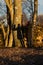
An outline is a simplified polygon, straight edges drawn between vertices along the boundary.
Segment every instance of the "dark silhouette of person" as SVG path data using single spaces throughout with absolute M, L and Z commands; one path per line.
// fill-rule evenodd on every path
M 27 38 L 27 47 L 31 47 L 32 43 L 31 44 L 32 32 L 32 23 L 31 25 L 30 21 L 28 21 L 27 25 L 23 26 L 22 24 L 22 28 L 23 38 L 25 33 L 25 37 Z
M 21 24 L 18 24 L 17 31 L 17 37 L 20 41 L 23 48 L 24 46 L 23 37 L 22 33 L 22 29 L 20 25 Z
M 28 45 L 28 39 L 27 39 L 28 33 L 27 35 L 28 31 L 28 27 L 25 25 L 24 27 L 22 24 L 22 30 L 23 38 L 26 38 L 27 40 L 26 39 L 27 43 L 27 47 Z

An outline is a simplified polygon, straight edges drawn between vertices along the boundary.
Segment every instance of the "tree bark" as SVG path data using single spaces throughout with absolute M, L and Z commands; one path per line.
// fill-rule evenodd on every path
M 9 10 L 10 16 L 11 18 L 10 19 L 12 20 L 7 22 L 11 24 L 9 25 L 8 26 L 7 37 L 5 43 L 5 47 L 12 47 L 13 41 L 13 35 L 12 31 L 11 26 L 13 23 L 13 13 L 14 15 L 13 11 L 13 7 L 12 0 L 5 0 L 7 6 Z M 8 37 L 9 35 L 9 40 L 8 41 Z M 10 33 L 11 34 L 9 34 L 9 33 Z
M 17 28 L 19 23 L 20 25 L 21 27 L 21 23 L 22 13 L 22 8 L 21 4 L 22 0 L 17 0 L 19 1 L 15 0 L 14 1 L 14 13 L 15 11 L 14 18 L 14 22 L 15 28 Z M 14 31 L 14 36 L 15 46 L 21 47 L 19 46 L 21 46 L 21 42 L 20 41 L 17 37 L 17 30 Z
M 5 0 L 7 6 L 8 6 L 11 18 L 11 22 L 10 23 L 15 25 L 17 29 L 19 23 L 21 27 L 21 21 L 22 13 L 21 0 L 16 1 L 18 0 L 14 0 L 14 3 L 15 7 L 14 5 L 15 11 L 15 15 L 14 12 L 13 7 L 12 0 Z M 5 47 L 12 47 L 13 38 L 13 34 L 14 36 L 15 45 L 18 44 L 16 45 L 20 46 L 20 41 L 21 40 L 17 39 L 17 30 L 13 32 L 12 29 L 9 28 L 11 26 L 8 25 L 8 29 L 7 34 L 6 43 Z M 8 41 L 8 36 L 11 36 L 9 37 L 10 39 L 9 40 L 9 44 Z M 11 32 L 10 35 L 9 34 L 9 32 Z M 18 5 L 18 3 L 19 3 L 19 4 Z M 10 30 L 9 31 L 9 29 L 10 29 Z
M 37 21 L 38 9 L 38 0 L 34 0 L 34 11 L 33 22 L 32 33 L 32 43 L 35 44 L 35 42 L 33 41 L 35 37 L 35 33 L 34 33 L 36 29 L 36 22 L 39 22 Z

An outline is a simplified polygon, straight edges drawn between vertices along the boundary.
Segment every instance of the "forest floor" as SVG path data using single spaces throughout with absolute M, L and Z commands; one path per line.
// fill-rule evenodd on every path
M 43 50 L 39 49 L 35 49 L 27 48 L 2 48 L 4 49 L 0 48 L 0 65 L 43 65 Z

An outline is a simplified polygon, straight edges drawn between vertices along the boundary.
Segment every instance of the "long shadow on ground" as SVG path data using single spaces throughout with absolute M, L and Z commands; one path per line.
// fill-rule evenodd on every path
M 13 60 L 11 58 L 5 57 L 7 58 L 1 57 L 0 58 L 0 65 L 43 65 L 43 55 L 22 55 L 21 58 L 23 58 L 19 61 L 15 61 L 15 57 Z

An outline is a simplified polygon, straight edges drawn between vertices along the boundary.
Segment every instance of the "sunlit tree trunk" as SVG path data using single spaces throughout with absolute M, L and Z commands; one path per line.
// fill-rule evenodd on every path
M 8 22 L 10 22 L 10 26 L 8 25 L 7 37 L 5 43 L 5 47 L 12 47 L 13 41 L 13 36 L 11 26 L 12 23 L 13 25 L 13 13 L 14 15 L 13 10 L 12 0 L 5 0 L 7 6 L 9 10 L 10 15 L 11 19 L 10 17 L 11 21 Z M 8 35 L 9 37 L 9 44 L 8 41 Z M 9 34 L 10 31 L 10 36 Z
M 1 23 L 0 30 L 1 28 L 0 33 L 1 33 L 0 36 L 0 45 L 2 48 L 4 44 L 6 42 L 4 41 L 6 36 L 5 29 L 3 23 Z M 1 45 L 2 45 L 2 46 L 1 46 Z
M 14 18 L 14 22 L 15 28 L 17 28 L 19 23 L 21 27 L 21 23 L 22 13 L 22 8 L 21 4 L 22 0 L 14 0 L 14 10 L 15 8 L 14 13 L 15 11 Z M 20 40 L 17 38 L 17 30 L 15 30 L 14 33 L 14 37 L 15 45 L 19 47 L 21 46 Z
M 5 29 L 3 23 L 2 23 L 1 27 L 3 32 L 4 38 L 5 40 L 6 36 Z
M 38 9 L 38 0 L 34 0 L 34 11 L 33 22 L 32 34 L 32 40 L 34 45 L 34 41 L 33 41 L 35 37 L 35 32 L 34 34 L 36 27 L 36 22 L 39 22 L 37 21 Z
M 12 0 L 5 0 L 7 6 L 8 6 L 11 17 L 11 24 L 14 24 L 16 27 L 17 29 L 19 23 L 21 27 L 21 22 L 22 10 L 21 4 L 21 0 L 16 1 L 18 0 L 14 0 L 15 7 L 14 5 L 15 11 L 15 15 L 14 12 L 13 7 Z M 19 47 L 20 45 L 19 46 L 20 42 L 20 41 L 21 40 L 17 39 L 17 30 L 12 33 L 12 30 L 9 30 L 9 25 L 8 27 L 7 35 L 6 42 L 6 43 L 5 47 L 12 47 L 13 35 L 12 35 L 14 32 L 14 37 L 15 45 L 16 43 Z M 8 38 L 9 32 L 11 32 L 9 41 L 9 45 L 8 42 Z M 14 19 L 13 20 L 13 18 L 14 18 Z

